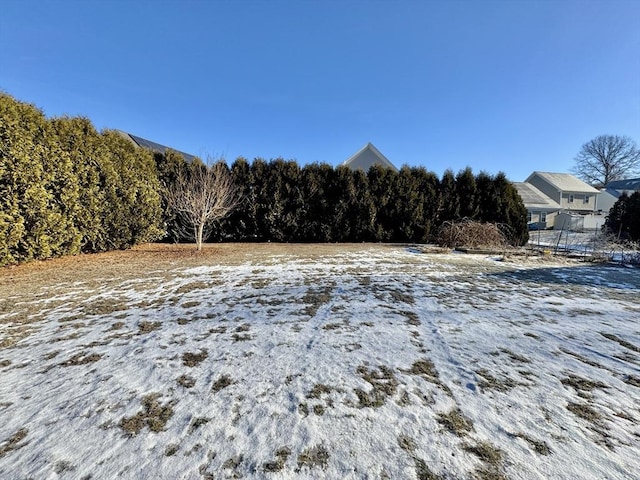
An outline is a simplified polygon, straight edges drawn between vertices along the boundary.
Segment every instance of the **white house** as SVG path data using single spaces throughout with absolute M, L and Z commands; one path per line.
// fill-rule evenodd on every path
M 579 214 L 595 214 L 597 211 L 596 204 L 599 191 L 571 174 L 559 173 L 541 172 L 535 171 L 524 181 L 532 185 L 547 196 L 559 204 L 561 209 L 565 212 Z
M 553 226 L 555 217 L 561 209 L 560 205 L 539 190 L 534 186 L 528 183 L 522 182 L 513 182 L 513 183 L 522 199 L 527 212 L 527 222 L 530 229 L 545 229 L 549 226 Z
M 627 179 L 610 182 L 604 188 L 600 189 L 600 194 L 597 200 L 597 209 L 606 215 L 624 192 L 629 196 L 636 192 L 640 192 L 640 178 L 635 178 L 633 179 Z
M 398 170 L 377 148 L 370 143 L 368 143 L 361 149 L 344 162 L 343 165 L 355 170 L 362 170 L 366 172 L 374 165 L 379 165 L 385 168 L 390 168 L 397 172 Z

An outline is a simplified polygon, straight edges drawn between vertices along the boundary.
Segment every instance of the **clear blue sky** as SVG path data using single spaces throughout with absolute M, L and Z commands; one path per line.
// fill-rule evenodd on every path
M 102 0 L 52 1 L 0 0 L 0 89 L 19 99 L 35 104 L 49 116 L 78 115 L 89 117 L 98 128 L 117 128 L 199 156 L 296 159 L 302 164 L 317 161 L 339 164 L 370 141 L 395 164 L 422 165 L 440 175 L 446 168 L 505 173 L 514 181 L 524 180 L 532 170 L 567 172 L 582 144 L 600 134 L 627 135 L 640 144 L 640 0 L 460 1 L 167 1 Z

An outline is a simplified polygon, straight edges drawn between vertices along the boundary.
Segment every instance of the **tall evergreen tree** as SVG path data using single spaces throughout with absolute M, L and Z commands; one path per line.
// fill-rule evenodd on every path
M 635 241 L 640 241 L 640 192 L 636 192 L 629 196 L 625 193 L 621 195 L 611 209 L 606 219 L 605 228 L 608 232 L 614 235 L 619 239 Z
M 459 217 L 464 218 L 475 219 L 478 212 L 477 193 L 476 179 L 470 167 L 467 167 L 457 174 L 455 182 L 455 189 L 458 201 L 459 201 Z
M 394 236 L 397 222 L 396 216 L 398 208 L 395 196 L 397 190 L 398 180 L 398 173 L 391 169 L 382 167 L 378 165 L 374 165 L 369 170 L 367 174 L 369 188 L 375 207 L 376 212 L 375 231 L 374 237 L 375 241 L 387 242 L 392 240 Z
M 439 203 L 440 205 L 437 223 L 441 224 L 446 221 L 456 220 L 460 219 L 460 201 L 456 187 L 456 181 L 453 172 L 448 168 L 444 173 L 441 181 L 439 195 L 440 199 Z

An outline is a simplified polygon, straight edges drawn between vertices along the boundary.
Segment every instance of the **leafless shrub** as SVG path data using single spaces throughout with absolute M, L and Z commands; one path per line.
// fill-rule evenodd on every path
M 167 192 L 167 203 L 181 221 L 184 236 L 189 236 L 195 240 L 199 252 L 202 248 L 202 243 L 210 234 L 214 222 L 223 219 L 238 206 L 241 200 L 241 196 L 224 162 L 220 161 L 211 166 L 203 165 L 193 165 L 187 174 L 181 172 L 175 183 Z
M 451 248 L 463 247 L 472 248 L 505 248 L 508 244 L 505 236 L 501 229 L 497 224 L 483 223 L 467 219 L 457 222 L 449 221 L 443 223 L 438 232 L 437 237 L 437 244 Z

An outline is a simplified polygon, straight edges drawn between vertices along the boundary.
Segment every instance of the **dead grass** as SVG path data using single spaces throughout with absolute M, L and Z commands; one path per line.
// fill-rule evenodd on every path
M 159 393 L 152 393 L 142 398 L 141 402 L 143 409 L 131 417 L 123 417 L 119 424 L 120 428 L 126 432 L 129 436 L 136 436 L 146 425 L 152 432 L 157 433 L 163 430 L 165 425 L 173 415 L 173 406 L 174 402 L 169 402 L 162 404 L 157 400 L 163 395 Z
M 0 444 L 0 458 L 4 457 L 4 456 L 10 452 L 21 448 L 27 444 L 25 443 L 20 444 L 28 435 L 28 428 L 21 428 L 9 438 Z
M 248 341 L 252 339 L 252 336 L 249 334 L 243 334 L 233 333 L 231 339 L 235 342 L 241 342 Z
M 526 357 L 522 355 L 517 354 L 508 349 L 500 349 L 501 352 L 509 356 L 510 359 L 517 362 L 522 363 L 531 363 L 531 361 Z
M 138 325 L 138 335 L 141 335 L 150 333 L 161 328 L 161 322 L 141 321 Z
M 398 290 L 392 290 L 389 292 L 393 301 L 396 302 L 410 304 L 415 304 L 415 299 L 413 295 L 404 291 Z
M 640 377 L 637 377 L 633 375 L 625 375 L 623 379 L 624 382 L 630 385 L 640 388 Z
M 323 469 L 326 469 L 330 457 L 329 453 L 325 447 L 321 445 L 309 448 L 308 448 L 298 455 L 297 462 L 297 470 L 298 474 L 305 467 L 309 469 L 316 467 Z
M 464 437 L 470 432 L 474 431 L 473 422 L 467 417 L 463 415 L 459 408 L 455 408 L 447 413 L 439 413 L 437 417 L 437 422 L 443 426 L 448 431 L 460 437 Z
M 552 452 L 550 448 L 546 442 L 534 439 L 534 438 L 523 432 L 520 432 L 515 434 L 511 434 L 513 437 L 520 438 L 526 441 L 534 450 L 538 454 L 546 456 L 551 454 Z
M 193 419 L 189 426 L 188 433 L 189 434 L 191 434 L 201 427 L 201 426 L 206 424 L 210 422 L 212 418 L 204 417 L 198 417 L 194 419 Z
M 196 352 L 187 352 L 183 353 L 182 358 L 183 365 L 189 367 L 195 367 L 203 361 L 208 357 L 208 352 L 205 348 L 199 352 L 195 353 Z
M 397 390 L 398 382 L 391 369 L 383 365 L 377 369 L 369 369 L 364 365 L 357 368 L 357 372 L 361 378 L 371 384 L 372 388 L 367 392 L 356 388 L 355 393 L 358 398 L 360 408 L 370 407 L 375 408 L 381 407 L 386 402 L 387 398 L 393 396 Z
M 223 389 L 233 384 L 234 382 L 232 378 L 226 375 L 223 375 L 217 379 L 213 384 L 211 390 L 214 394 L 217 393 Z
M 504 453 L 499 449 L 487 441 L 481 441 L 474 444 L 467 444 L 462 446 L 464 450 L 478 457 L 484 464 L 482 467 L 478 467 L 474 472 L 474 476 L 480 480 L 507 480 L 503 470 Z
M 275 453 L 276 460 L 268 462 L 263 464 L 263 470 L 270 473 L 277 472 L 281 471 L 284 467 L 290 455 L 291 455 L 291 451 L 289 447 L 284 446 L 279 448 Z
M 518 385 L 515 381 L 508 377 L 503 379 L 499 379 L 490 374 L 488 370 L 484 369 L 480 369 L 475 372 L 482 377 L 478 383 L 479 387 L 483 390 L 495 390 L 501 392 L 507 392 L 514 388 Z
M 589 404 L 569 402 L 566 408 L 571 412 L 577 416 L 592 423 L 597 424 L 602 420 L 602 416 L 589 405 Z
M 326 286 L 322 288 L 310 288 L 302 299 L 302 302 L 308 306 L 303 310 L 303 314 L 312 317 L 316 315 L 320 307 L 330 302 L 333 289 L 333 285 L 329 286 Z
M 174 293 L 179 295 L 189 293 L 196 290 L 202 290 L 207 289 L 209 285 L 205 282 L 201 281 L 193 281 L 195 282 L 190 282 L 182 285 L 176 289 Z
M 179 449 L 180 444 L 169 444 L 165 449 L 164 455 L 167 456 L 172 456 L 176 454 Z
M 312 399 L 320 399 L 323 394 L 330 394 L 333 389 L 329 386 L 325 384 L 316 384 L 310 391 L 307 395 L 307 398 Z
M 602 382 L 590 380 L 571 373 L 560 381 L 565 386 L 574 388 L 577 392 L 590 392 L 595 389 L 605 389 L 610 388 Z
M 183 387 L 188 389 L 194 387 L 196 383 L 196 381 L 193 377 L 186 375 L 182 375 L 176 379 L 177 383 Z
M 430 470 L 427 465 L 425 461 L 419 458 L 413 457 L 416 475 L 418 480 L 445 480 L 444 476 L 437 475 Z
M 74 355 L 67 360 L 59 364 L 64 367 L 84 365 L 96 362 L 103 356 L 97 353 L 81 352 Z
M 130 306 L 125 302 L 117 299 L 107 298 L 98 298 L 82 308 L 84 315 L 97 316 L 104 316 L 113 314 L 113 313 L 127 310 Z
M 404 450 L 411 453 L 412 452 L 417 449 L 417 445 L 414 439 L 413 439 L 407 435 L 403 434 L 400 434 L 397 439 L 399 447 Z
M 416 375 L 420 376 L 429 382 L 436 385 L 445 391 L 448 395 L 452 395 L 451 389 L 441 381 L 439 373 L 430 359 L 422 359 L 414 362 L 409 370 L 404 370 L 404 372 L 412 375 Z
M 640 353 L 640 348 L 633 344 L 613 334 L 601 332 L 601 335 L 606 338 L 612 341 L 616 342 L 623 347 L 635 352 Z
M 415 312 L 411 311 L 402 311 L 401 314 L 407 318 L 406 324 L 413 326 L 417 326 L 421 325 L 421 322 L 418 315 Z

